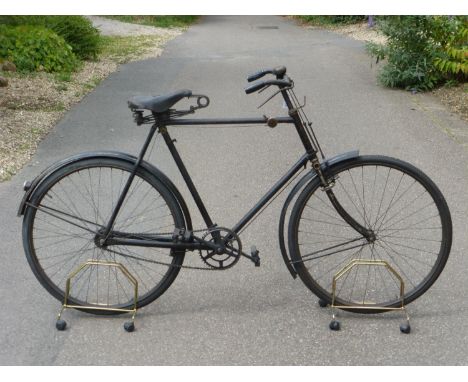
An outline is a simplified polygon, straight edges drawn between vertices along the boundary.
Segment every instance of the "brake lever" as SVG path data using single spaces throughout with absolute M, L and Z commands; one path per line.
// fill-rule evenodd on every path
M 294 83 L 292 80 L 290 86 L 279 89 L 275 92 L 260 105 L 256 108 L 259 109 L 262 107 L 272 99 L 278 94 L 284 90 L 289 90 L 293 88 L 294 87 Z M 268 86 L 259 91 L 258 93 L 260 93 L 268 87 L 271 85 L 268 85 Z
M 264 91 L 272 85 L 270 84 L 264 87 L 259 91 L 258 90 L 258 94 L 262 93 Z

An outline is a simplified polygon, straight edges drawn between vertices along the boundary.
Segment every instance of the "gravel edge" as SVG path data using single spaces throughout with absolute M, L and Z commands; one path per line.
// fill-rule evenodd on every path
M 144 40 L 144 48 L 125 57 L 118 56 L 102 58 L 95 62 L 85 62 L 80 70 L 74 73 L 69 81 L 64 82 L 56 79 L 53 75 L 46 73 L 36 73 L 29 75 L 21 75 L 17 73 L 0 71 L 0 75 L 5 76 L 8 80 L 9 86 L 0 88 L 0 182 L 7 181 L 21 169 L 33 156 L 39 144 L 71 107 L 77 103 L 109 75 L 117 70 L 122 63 L 157 57 L 161 54 L 166 43 L 184 32 L 183 28 L 158 28 L 125 23 L 94 16 L 88 16 L 96 27 L 101 30 L 104 36 L 119 36 Z

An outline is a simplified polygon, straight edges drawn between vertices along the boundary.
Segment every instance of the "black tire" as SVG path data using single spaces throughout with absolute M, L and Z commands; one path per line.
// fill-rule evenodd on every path
M 428 290 L 443 270 L 449 256 L 452 240 L 452 221 L 446 201 L 434 182 L 414 166 L 396 159 L 382 156 L 361 156 L 335 165 L 325 172 L 327 177 L 337 179 L 332 190 L 337 199 L 349 215 L 360 224 L 376 233 L 376 240 L 370 242 L 345 222 L 333 207 L 327 195 L 320 186 L 320 180 L 316 178 L 307 185 L 300 194 L 292 211 L 288 231 L 289 243 L 292 263 L 301 279 L 309 289 L 321 299 L 332 304 L 332 280 L 352 259 L 385 260 L 402 278 L 405 286 L 404 303 L 409 304 Z M 336 280 L 335 305 L 361 306 L 357 309 L 344 309 L 361 313 L 375 313 L 385 311 L 375 309 L 380 306 L 392 308 L 401 307 L 400 290 L 400 280 L 385 266 L 356 266 Z
M 179 250 L 170 255 L 170 249 L 116 246 L 109 247 L 114 253 L 97 246 L 95 232 L 105 225 L 133 166 L 128 161 L 111 158 L 88 158 L 68 165 L 49 175 L 38 187 L 29 203 L 40 208 L 27 207 L 23 222 L 23 244 L 27 259 L 36 277 L 48 292 L 60 301 L 64 301 L 67 277 L 81 264 L 91 259 L 117 262 L 123 265 L 138 282 L 138 308 L 145 306 L 163 294 L 176 278 L 184 259 L 185 251 Z M 134 233 L 148 232 L 155 233 L 172 233 L 175 227 L 185 228 L 184 218 L 176 199 L 164 184 L 155 175 L 140 167 L 115 222 L 114 229 Z M 119 269 L 114 267 L 89 266 L 76 275 L 71 281 L 70 293 L 67 303 L 71 305 L 124 309 L 134 309 L 134 287 Z M 122 312 L 82 309 L 87 312 L 98 314 L 117 314 Z M 153 260 L 173 265 L 165 266 L 152 262 Z

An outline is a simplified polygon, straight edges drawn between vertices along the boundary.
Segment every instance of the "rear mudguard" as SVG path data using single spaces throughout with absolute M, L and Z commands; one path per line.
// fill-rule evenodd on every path
M 285 241 L 285 222 L 288 210 L 291 203 L 302 189 L 308 184 L 314 180 L 317 176 L 315 171 L 311 170 L 305 175 L 296 184 L 286 199 L 281 212 L 279 223 L 279 242 L 281 253 L 287 267 L 293 278 L 297 278 L 297 271 L 291 263 L 291 258 L 288 251 L 288 247 L 289 247 Z M 339 163 L 353 159 L 359 156 L 359 150 L 354 150 L 333 157 L 325 160 L 321 164 L 321 170 L 326 173 L 327 168 Z
M 85 159 L 94 158 L 104 158 L 119 159 L 127 162 L 131 164 L 135 163 L 137 159 L 135 156 L 125 153 L 114 151 L 96 151 L 78 154 L 67 158 L 53 164 L 43 171 L 31 182 L 26 182 L 25 187 L 26 192 L 20 204 L 18 211 L 18 216 L 24 215 L 26 208 L 27 208 L 26 203 L 29 202 L 40 184 L 50 175 L 68 165 Z M 160 180 L 169 190 L 172 193 L 181 209 L 183 214 L 187 229 L 193 230 L 191 218 L 186 204 L 180 193 L 176 187 L 167 176 L 154 166 L 146 161 L 142 161 L 141 166 Z

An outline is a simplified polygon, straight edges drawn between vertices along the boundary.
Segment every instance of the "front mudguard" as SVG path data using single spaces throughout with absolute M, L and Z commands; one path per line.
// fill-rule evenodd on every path
M 23 197 L 18 210 L 18 216 L 24 215 L 28 203 L 31 199 L 39 186 L 47 177 L 64 167 L 82 160 L 92 158 L 107 158 L 123 160 L 131 164 L 136 163 L 137 158 L 130 154 L 114 151 L 95 151 L 91 152 L 81 153 L 67 158 L 53 164 L 40 173 L 32 182 L 26 182 L 24 188 L 26 192 Z M 186 204 L 180 193 L 176 187 L 167 176 L 154 166 L 146 161 L 142 161 L 140 165 L 141 166 L 156 177 L 166 186 L 176 199 L 183 214 L 187 229 L 193 230 L 190 214 Z
M 299 180 L 291 191 L 284 203 L 281 213 L 279 223 L 279 243 L 282 256 L 287 267 L 293 278 L 297 278 L 297 271 L 292 263 L 290 255 L 288 251 L 289 246 L 287 244 L 285 240 L 286 235 L 285 234 L 285 222 L 288 211 L 292 211 L 289 207 L 294 199 L 303 188 L 311 182 L 317 179 L 317 175 L 315 171 L 311 170 Z M 321 164 L 321 170 L 325 173 L 328 168 L 336 164 L 353 159 L 359 156 L 359 150 L 353 150 L 324 160 Z

